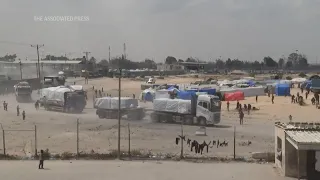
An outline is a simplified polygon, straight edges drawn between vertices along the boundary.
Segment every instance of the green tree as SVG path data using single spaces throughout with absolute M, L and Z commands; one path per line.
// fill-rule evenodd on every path
M 272 58 L 268 56 L 269 57 L 264 57 L 263 61 L 266 66 L 269 67 L 277 67 L 277 62 L 272 59 Z
M 278 66 L 279 68 L 283 68 L 284 64 L 285 64 L 285 60 L 282 58 L 281 57 L 278 61 Z
M 168 56 L 165 61 L 165 64 L 176 64 L 177 63 L 177 59 L 176 58 L 172 56 Z

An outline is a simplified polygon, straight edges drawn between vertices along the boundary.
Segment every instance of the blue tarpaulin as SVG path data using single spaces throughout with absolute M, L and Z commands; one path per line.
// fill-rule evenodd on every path
M 288 84 L 276 84 L 275 91 L 276 91 L 276 95 L 279 96 L 290 96 L 290 85 Z
M 187 100 L 191 100 L 192 95 L 194 95 L 197 93 L 193 92 L 188 91 L 190 92 L 186 91 L 181 91 L 177 93 L 178 98 L 181 99 Z

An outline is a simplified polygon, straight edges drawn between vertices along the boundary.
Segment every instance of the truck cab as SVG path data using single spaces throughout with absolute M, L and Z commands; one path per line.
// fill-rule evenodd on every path
M 196 115 L 198 123 L 199 124 L 204 126 L 207 125 L 212 125 L 220 123 L 221 117 L 221 102 L 218 96 L 210 95 L 199 95 L 197 99 L 196 111 Z

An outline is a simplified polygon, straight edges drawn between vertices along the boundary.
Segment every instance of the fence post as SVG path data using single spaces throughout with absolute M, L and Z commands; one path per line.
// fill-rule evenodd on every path
M 180 158 L 183 159 L 183 135 L 184 137 L 183 130 L 183 123 L 184 119 L 180 117 L 181 123 L 181 138 L 180 136 L 181 140 L 181 151 Z
M 34 128 L 35 132 L 35 157 L 37 157 L 37 127 L 35 124 Z
M 130 158 L 131 156 L 131 144 L 130 140 L 131 142 L 130 133 L 130 124 L 128 121 L 128 147 L 129 145 L 128 150 L 128 154 Z
M 236 128 L 234 125 L 234 144 L 233 142 L 234 146 L 234 150 L 233 155 L 234 157 L 232 158 L 236 159 Z
M 79 119 L 77 119 L 77 156 L 79 159 Z
M 6 156 L 6 152 L 5 139 L 5 130 L 2 130 L 3 140 L 3 152 L 4 156 Z

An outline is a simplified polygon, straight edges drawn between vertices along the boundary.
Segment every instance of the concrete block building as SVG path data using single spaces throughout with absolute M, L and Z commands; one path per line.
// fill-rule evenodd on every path
M 282 175 L 291 177 L 302 178 L 306 178 L 312 180 L 320 180 L 320 123 L 285 123 L 275 122 L 275 164 L 279 168 Z

